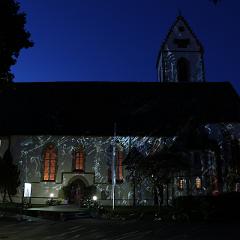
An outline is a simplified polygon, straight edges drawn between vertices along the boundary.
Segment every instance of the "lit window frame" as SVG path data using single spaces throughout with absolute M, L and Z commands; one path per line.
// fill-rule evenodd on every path
M 179 191 L 184 191 L 185 186 L 185 182 L 186 182 L 185 178 L 181 177 L 180 176 L 177 180 L 177 187 Z
M 56 180 L 57 170 L 57 166 L 58 154 L 56 146 L 52 143 L 50 143 L 46 145 L 43 151 L 43 156 L 42 175 L 42 181 L 47 182 L 55 182 Z
M 117 149 L 116 154 L 116 182 L 119 183 L 123 183 L 123 164 L 124 154 L 122 149 Z
M 121 147 L 117 147 L 115 153 L 115 160 L 116 166 L 115 164 L 116 170 L 116 183 L 119 184 L 123 183 L 124 182 L 123 171 L 123 167 L 124 153 L 123 149 Z M 112 183 L 112 161 L 108 166 L 107 175 L 108 173 L 108 183 Z
M 73 151 L 72 170 L 73 172 L 84 173 L 85 171 L 85 165 L 86 157 L 85 153 L 84 148 L 81 144 L 79 147 L 74 149 Z
M 202 180 L 198 175 L 195 179 L 195 187 L 197 191 L 198 189 L 198 191 L 202 189 Z

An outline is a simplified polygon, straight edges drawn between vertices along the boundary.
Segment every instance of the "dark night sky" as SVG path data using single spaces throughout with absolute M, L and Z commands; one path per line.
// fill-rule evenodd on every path
M 155 64 L 159 48 L 176 16 L 180 8 L 182 13 L 204 46 L 205 50 L 205 57 L 206 77 L 208 81 L 230 81 L 240 94 L 239 74 L 240 66 L 240 32 L 239 28 L 240 18 L 240 0 L 223 0 L 216 6 L 207 0 L 33 0 L 19 0 L 23 11 L 27 12 L 27 28 L 31 33 L 35 44 L 33 48 L 22 51 L 17 64 L 13 69 L 15 76 L 15 81 L 21 82 L 50 81 L 133 81 L 146 82 L 156 81 L 156 73 Z

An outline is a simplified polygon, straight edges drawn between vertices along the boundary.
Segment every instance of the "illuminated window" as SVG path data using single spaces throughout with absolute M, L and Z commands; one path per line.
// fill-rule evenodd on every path
M 198 176 L 195 181 L 195 185 L 197 190 L 200 190 L 202 187 L 202 182 L 200 178 Z
M 73 170 L 75 171 L 84 172 L 85 168 L 85 156 L 83 147 L 82 146 L 80 147 L 74 151 L 73 156 Z
M 240 183 L 238 181 L 235 186 L 235 190 L 236 192 L 240 192 Z
M 182 191 L 184 188 L 185 180 L 183 178 L 179 178 L 177 183 L 178 189 Z
M 116 155 L 116 166 L 117 168 L 116 171 L 117 169 L 116 174 L 116 179 L 117 183 L 119 183 L 123 182 L 123 168 L 122 164 L 123 160 L 123 151 L 119 150 L 117 150 Z
M 116 183 L 122 183 L 123 181 L 123 168 L 122 164 L 123 160 L 123 151 L 118 149 L 116 151 L 116 159 L 115 157 L 116 161 L 115 163 L 116 165 Z M 108 166 L 108 182 L 111 183 L 112 181 L 112 164 L 110 160 L 110 164 Z
M 43 169 L 43 180 L 46 181 L 55 181 L 56 173 L 57 154 L 57 152 L 53 144 L 49 144 L 45 149 L 43 155 L 44 164 Z

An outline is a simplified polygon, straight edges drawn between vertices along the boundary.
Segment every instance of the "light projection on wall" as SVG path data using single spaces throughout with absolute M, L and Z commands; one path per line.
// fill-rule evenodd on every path
M 32 188 L 31 190 L 32 186 L 31 183 L 24 183 L 24 197 L 26 197 L 30 198 L 31 196 L 31 192 Z
M 184 76 L 182 80 L 183 81 L 188 81 L 201 82 L 204 80 L 203 63 L 202 56 L 198 54 L 188 53 L 184 53 L 186 54 L 180 53 L 178 54 L 169 50 L 167 50 L 163 53 L 162 58 L 163 63 L 164 65 L 158 70 L 163 72 L 158 74 L 163 76 L 163 77 L 162 81 L 171 82 L 181 82 L 181 78 L 179 78 L 179 73 L 182 71 L 178 67 L 179 60 L 184 57 L 189 63 L 188 73 L 188 77 Z
M 42 196 L 49 197 L 49 194 L 53 192 L 57 196 L 59 191 L 62 187 L 62 173 L 73 173 L 73 152 L 81 146 L 84 146 L 84 171 L 90 173 L 94 173 L 95 179 L 95 184 L 98 190 L 106 200 L 111 198 L 111 184 L 108 184 L 108 180 L 107 167 L 112 158 L 109 154 L 109 147 L 111 148 L 113 141 L 113 137 L 90 137 L 56 136 L 15 136 L 14 145 L 14 157 L 19 166 L 21 174 L 21 182 L 34 182 L 34 188 L 38 183 L 41 185 L 40 190 Z M 126 173 L 122 164 L 123 159 L 127 154 L 130 148 L 136 146 L 144 155 L 148 154 L 153 146 L 157 147 L 165 142 L 161 138 L 141 137 L 123 137 L 117 136 L 116 141 L 119 150 L 121 150 L 117 156 L 117 174 L 119 182 L 124 182 L 116 187 L 116 199 L 122 199 L 121 202 L 127 204 L 130 198 L 132 197 L 131 188 L 124 179 L 124 174 Z M 142 190 L 139 188 L 139 194 L 142 198 L 151 197 L 151 187 L 144 183 L 142 183 L 142 188 L 144 188 L 147 193 L 140 193 Z M 55 160 L 57 160 L 55 176 L 55 180 L 52 182 L 47 180 L 52 180 L 54 175 L 54 170 L 50 170 Z M 54 153 L 54 148 L 48 149 L 48 155 L 45 151 L 48 147 L 50 143 L 56 148 Z M 82 156 L 79 157 L 80 162 L 82 161 Z M 45 183 L 42 178 L 44 175 Z M 81 166 L 81 163 L 77 165 Z
M 19 164 L 21 183 L 32 183 L 33 192 L 39 182 L 39 188 L 42 196 L 49 197 L 49 193 L 54 193 L 54 196 L 58 197 L 58 192 L 62 187 L 62 173 L 73 173 L 73 152 L 80 146 L 84 146 L 84 170 L 93 174 L 96 187 L 103 199 L 109 200 L 111 197 L 111 184 L 108 183 L 108 167 L 112 159 L 111 148 L 113 141 L 113 137 L 88 137 L 66 136 L 13 136 L 14 147 L 13 152 L 14 160 Z M 124 137 L 116 136 L 116 144 L 122 149 L 123 157 L 120 156 L 120 163 L 132 147 L 136 147 L 140 152 L 146 156 L 151 152 L 175 141 L 175 137 L 164 137 L 160 138 L 146 137 Z M 224 128 L 226 128 L 231 136 L 240 139 L 240 125 L 225 125 L 224 127 L 216 124 L 211 124 L 203 127 L 211 139 L 216 139 L 219 145 L 223 146 L 221 151 L 222 157 L 229 141 L 223 140 L 223 136 L 227 136 Z M 216 176 L 216 157 L 213 151 L 208 151 L 201 154 L 199 158 L 202 184 L 203 190 L 207 183 L 207 175 Z M 118 169 L 119 179 L 123 179 L 123 183 L 116 186 L 116 199 L 121 199 L 121 203 L 127 204 L 132 197 L 132 189 L 125 178 L 126 172 L 123 165 L 122 170 Z M 144 181 L 137 188 L 137 197 L 140 203 L 152 198 L 152 188 L 148 181 Z M 48 161 L 45 165 L 48 171 L 43 172 L 44 168 L 44 150 L 50 143 L 55 147 L 56 151 L 47 156 Z M 53 164 L 57 153 L 57 162 L 55 170 L 51 170 L 51 160 Z M 174 187 L 175 193 L 181 195 L 183 191 L 179 190 L 175 181 Z M 54 174 L 56 179 L 52 182 L 43 182 L 41 177 L 45 176 L 45 179 L 54 179 Z M 196 189 L 194 180 L 198 174 L 196 174 L 192 182 L 192 188 Z M 227 167 L 223 166 L 223 169 Z

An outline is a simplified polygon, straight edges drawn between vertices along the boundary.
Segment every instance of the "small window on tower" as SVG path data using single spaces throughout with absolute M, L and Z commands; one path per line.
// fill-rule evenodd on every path
M 174 44 L 176 44 L 178 48 L 187 48 L 190 43 L 190 39 L 174 39 Z
M 122 166 L 123 160 L 123 151 L 119 149 L 119 150 L 116 151 L 116 156 L 117 164 L 116 179 L 117 183 L 122 183 L 123 181 L 123 164 Z
M 180 31 L 178 32 L 184 32 L 185 30 L 184 26 L 179 26 L 178 30 Z

